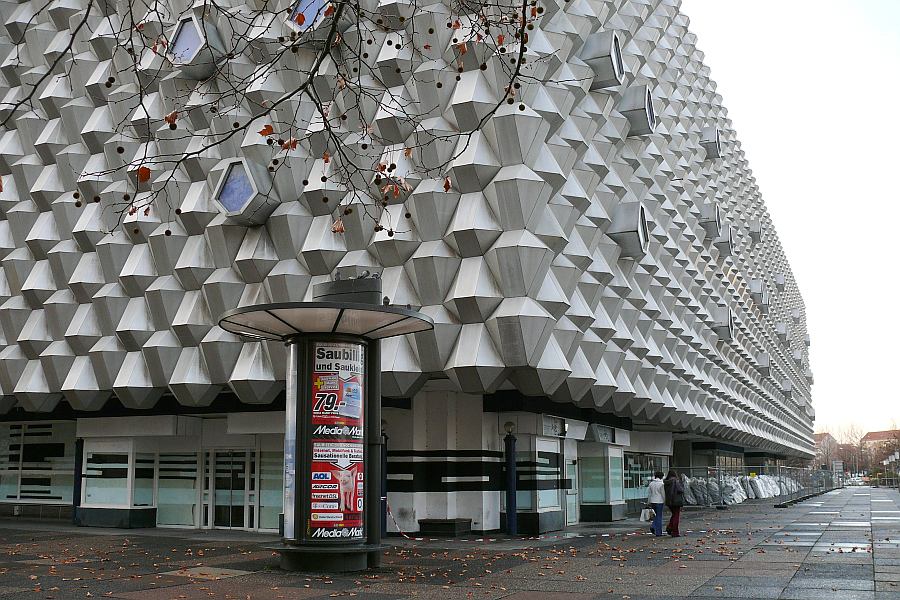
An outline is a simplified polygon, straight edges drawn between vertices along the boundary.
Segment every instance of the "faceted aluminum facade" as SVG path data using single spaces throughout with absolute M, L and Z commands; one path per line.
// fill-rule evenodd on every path
M 344 233 L 332 232 L 335 212 L 360 199 L 319 179 L 334 167 L 311 142 L 297 150 L 290 176 L 267 182 L 256 133 L 185 161 L 176 173 L 145 176 L 124 170 L 103 179 L 91 175 L 114 165 L 116 143 L 133 153 L 147 141 L 188 154 L 217 124 L 194 118 L 179 125 L 193 136 L 168 136 L 163 119 L 172 110 L 165 85 L 200 88 L 212 62 L 223 60 L 226 23 L 206 23 L 198 10 L 173 0 L 160 30 L 203 26 L 208 40 L 187 38 L 181 67 L 148 57 L 165 75 L 143 106 L 125 108 L 116 101 L 137 84 L 126 69 L 110 84 L 109 19 L 96 15 L 63 59 L 55 49 L 68 36 L 87 0 L 55 0 L 48 11 L 35 1 L 2 3 L 0 117 L 49 68 L 59 73 L 40 81 L 31 106 L 19 107 L 0 134 L 0 326 L 0 407 L 50 413 L 64 400 L 79 410 L 99 410 L 114 395 L 127 407 L 150 408 L 168 392 L 185 406 L 204 406 L 229 387 L 246 404 L 270 403 L 283 389 L 284 348 L 278 344 L 246 342 L 216 327 L 218 315 L 239 305 L 311 299 L 311 286 L 343 268 L 380 272 L 391 303 L 416 307 L 436 321 L 435 330 L 383 344 L 384 393 L 406 398 L 435 384 L 476 395 L 506 389 L 628 416 L 641 423 L 787 454 L 811 455 L 813 414 L 804 304 L 752 173 L 677 0 L 543 0 L 543 15 L 528 39 L 529 74 L 514 104 L 503 104 L 481 125 L 504 92 L 495 73 L 460 57 L 461 73 L 438 73 L 443 86 L 425 88 L 409 74 L 432 64 L 392 48 L 381 35 L 371 52 L 387 83 L 425 113 L 432 129 L 466 132 L 467 145 L 438 177 L 420 172 L 407 160 L 402 209 L 386 212 L 379 232 L 357 212 L 343 219 Z M 415 135 L 388 105 L 372 106 L 372 134 L 390 160 L 403 163 L 402 144 Z M 167 176 L 166 198 L 110 224 L 108 210 L 116 197 L 153 190 Z M 235 61 L 271 68 L 271 75 L 247 96 L 264 100 L 285 87 L 270 54 L 249 50 Z M 365 2 L 401 31 L 408 3 Z M 449 6 L 439 3 L 416 6 L 415 12 L 442 24 Z M 300 97 L 297 128 L 308 133 L 317 127 Z M 289 36 L 292 5 L 284 4 L 284 21 L 269 26 Z M 123 2 L 101 4 L 115 18 L 129 9 Z M 347 144 L 359 142 L 359 134 L 347 132 Z

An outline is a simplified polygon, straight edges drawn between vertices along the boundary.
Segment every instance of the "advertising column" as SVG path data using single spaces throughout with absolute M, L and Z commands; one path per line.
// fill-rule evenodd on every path
M 309 438 L 311 462 L 309 481 L 309 504 L 304 512 L 308 515 L 306 534 L 307 540 L 336 540 L 361 543 L 366 539 L 364 514 L 365 478 L 364 402 L 365 394 L 365 346 L 359 343 L 331 341 L 315 341 L 312 345 L 313 360 L 310 396 L 311 434 Z

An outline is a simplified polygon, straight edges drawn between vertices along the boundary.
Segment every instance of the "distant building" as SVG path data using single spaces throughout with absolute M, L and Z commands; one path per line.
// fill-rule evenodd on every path
M 900 448 L 900 429 L 870 432 L 864 435 L 860 441 L 860 445 L 863 451 L 876 460 L 881 460 L 887 455 Z

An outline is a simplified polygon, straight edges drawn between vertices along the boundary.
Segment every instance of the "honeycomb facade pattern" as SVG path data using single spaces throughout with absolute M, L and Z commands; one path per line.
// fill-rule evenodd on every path
M 185 29 L 183 65 L 145 55 L 146 68 L 161 70 L 140 107 L 126 100 L 140 82 L 115 66 L 109 25 L 129 8 L 125 2 L 107 2 L 75 37 L 74 47 L 57 61 L 89 0 L 30 1 L 1 3 L 0 117 L 11 116 L 0 134 L 0 408 L 53 414 L 66 404 L 79 411 L 102 411 L 112 398 L 128 408 L 151 409 L 167 394 L 186 407 L 204 407 L 229 390 L 244 404 L 271 404 L 284 390 L 284 348 L 277 344 L 245 341 L 216 327 L 224 311 L 256 303 L 310 300 L 312 284 L 362 269 L 380 273 L 389 302 L 418 309 L 436 321 L 434 330 L 383 344 L 383 394 L 404 399 L 439 388 L 476 396 L 509 390 L 752 448 L 800 456 L 812 454 L 811 376 L 803 300 L 743 151 L 677 0 L 542 0 L 543 15 L 528 37 L 528 73 L 514 104 L 498 103 L 505 91 L 497 70 L 460 59 L 461 73 L 436 67 L 454 47 L 449 40 L 430 57 L 395 49 L 380 34 L 371 55 L 386 88 L 409 99 L 430 131 L 464 132 L 465 145 L 453 154 L 440 145 L 421 149 L 449 159 L 442 174 L 425 173 L 401 151 L 418 134 L 386 104 L 371 107 L 375 158 L 397 163 L 407 182 L 395 210 L 386 209 L 378 232 L 360 209 L 342 217 L 344 233 L 334 233 L 334 213 L 375 200 L 320 178 L 339 166 L 316 147 L 316 123 L 303 98 L 292 99 L 304 141 L 275 176 L 266 169 L 272 152 L 256 131 L 184 160 L 174 173 L 153 173 L 149 180 L 128 167 L 100 176 L 152 147 L 188 154 L 221 124 L 192 112 L 174 137 L 162 119 L 174 109 L 168 86 L 203 90 L 204 64 L 188 64 L 188 54 L 222 61 L 222 39 L 203 44 L 200 16 L 181 0 L 167 1 L 159 30 Z M 272 68 L 246 95 L 263 101 L 291 88 L 262 52 L 250 51 L 233 59 L 246 68 Z M 149 194 L 165 184 L 165 194 L 118 222 L 113 207 L 122 194 Z M 412 5 L 392 0 L 365 3 L 403 35 L 401 16 Z M 415 7 L 416 19 L 443 24 L 449 7 L 439 2 Z M 265 31 L 272 40 L 291 31 L 287 15 Z M 38 81 L 32 104 L 16 105 Z M 346 131 L 346 144 L 359 144 L 359 133 Z M 252 107 L 237 106 L 232 114 L 250 116 Z

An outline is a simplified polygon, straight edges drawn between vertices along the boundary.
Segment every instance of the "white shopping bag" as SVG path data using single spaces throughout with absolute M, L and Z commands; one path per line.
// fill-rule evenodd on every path
M 643 522 L 649 522 L 651 521 L 656 517 L 654 509 L 650 508 L 643 508 L 640 515 L 640 520 Z

